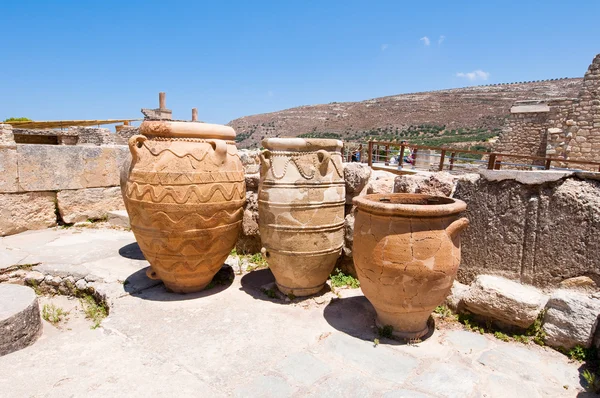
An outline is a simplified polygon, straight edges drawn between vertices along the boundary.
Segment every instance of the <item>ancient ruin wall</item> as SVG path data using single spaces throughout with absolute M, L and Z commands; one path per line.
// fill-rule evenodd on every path
M 555 126 L 562 127 L 566 132 L 566 136 L 568 140 L 564 149 L 569 159 L 576 160 L 581 160 L 596 161 L 600 160 L 600 53 L 595 58 L 585 74 L 582 88 L 578 98 L 580 99 L 569 113 L 565 126 Z
M 534 100 L 516 102 L 511 109 L 511 116 L 507 122 L 493 151 L 524 155 L 546 157 L 544 156 L 583 161 L 600 161 L 600 53 L 594 59 L 584 77 L 582 88 L 577 98 L 559 98 L 551 100 L 538 101 Z M 583 169 L 593 169 L 593 167 L 576 166 Z

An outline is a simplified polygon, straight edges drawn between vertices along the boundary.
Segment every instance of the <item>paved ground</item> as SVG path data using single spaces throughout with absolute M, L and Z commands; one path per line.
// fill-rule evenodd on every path
M 110 301 L 110 314 L 98 329 L 93 329 L 77 315 L 57 327 L 44 323 L 44 335 L 32 346 L 0 358 L 0 396 L 12 397 L 117 396 L 241 396 L 405 397 L 583 397 L 577 363 L 570 363 L 566 357 L 550 349 L 500 341 L 489 335 L 482 335 L 439 324 L 432 337 L 417 345 L 406 345 L 384 339 L 376 347 L 373 308 L 358 290 L 343 290 L 339 299 L 328 293 L 310 299 L 289 301 L 269 299 L 259 288 L 273 280 L 269 270 L 260 270 L 240 275 L 237 268 L 225 267 L 220 274 L 233 277 L 233 282 L 196 294 L 182 295 L 167 293 L 162 284 L 146 279 L 144 272 L 147 262 L 143 260 L 132 234 L 124 231 L 69 228 L 30 232 L 0 239 L 0 269 L 13 264 L 41 263 L 48 269 L 66 270 L 75 269 L 105 281 Z M 77 305 L 67 303 L 65 298 L 55 298 L 58 304 L 75 312 Z

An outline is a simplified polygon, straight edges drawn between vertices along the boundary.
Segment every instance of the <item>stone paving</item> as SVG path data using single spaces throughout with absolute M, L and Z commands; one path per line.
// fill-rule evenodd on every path
M 268 298 L 260 288 L 274 280 L 267 269 L 243 273 L 236 267 L 224 266 L 221 275 L 231 276 L 233 281 L 196 294 L 182 295 L 168 293 L 162 284 L 147 279 L 143 271 L 148 265 L 139 251 L 132 233 L 118 230 L 69 228 L 29 232 L 0 239 L 0 270 L 16 264 L 42 263 L 42 269 L 93 275 L 99 287 L 107 294 L 111 313 L 96 330 L 83 323 L 59 329 L 44 321 L 44 334 L 34 345 L 0 358 L 0 396 L 12 397 L 117 396 L 171 396 L 298 397 L 302 396 L 359 397 L 564 397 L 585 396 L 579 376 L 579 365 L 553 350 L 537 346 L 502 342 L 489 335 L 482 335 L 441 323 L 428 339 L 416 345 L 408 345 L 383 338 L 375 345 L 374 310 L 358 289 L 343 289 L 339 298 L 328 292 L 311 298 L 288 301 Z

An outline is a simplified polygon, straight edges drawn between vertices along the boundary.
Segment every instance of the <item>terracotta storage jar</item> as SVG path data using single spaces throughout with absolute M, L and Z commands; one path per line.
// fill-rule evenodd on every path
M 146 272 L 150 278 L 161 279 L 170 291 L 183 293 L 200 291 L 212 280 L 235 245 L 241 225 L 245 200 L 245 185 L 244 172 L 235 144 L 235 132 L 231 127 L 195 122 L 144 121 L 140 128 L 142 134 L 131 137 L 128 143 L 133 157 L 124 191 L 125 204 L 130 217 L 131 228 L 142 251 L 152 267 Z
M 343 174 L 341 150 L 342 142 L 338 140 L 325 139 L 269 138 L 262 141 L 262 146 L 267 149 L 260 155 L 261 163 L 258 204 L 259 212 L 259 225 L 264 255 L 275 277 L 278 288 L 285 294 L 304 296 L 317 293 L 322 289 L 341 252 L 344 235 L 345 184 Z
M 459 214 L 467 208 L 463 201 L 451 198 L 414 194 L 373 194 L 354 198 L 353 202 L 357 207 L 354 230 L 353 258 L 362 290 L 377 312 L 377 324 L 381 327 L 389 325 L 393 327 L 393 334 L 397 337 L 408 339 L 417 339 L 428 333 L 427 321 L 432 311 L 445 300 L 451 288 L 460 263 L 460 233 L 470 222 Z

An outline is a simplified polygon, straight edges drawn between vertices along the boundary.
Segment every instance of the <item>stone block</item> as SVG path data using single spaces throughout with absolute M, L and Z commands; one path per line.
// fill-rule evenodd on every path
M 600 313 L 600 299 L 594 298 L 586 294 L 563 289 L 559 289 L 553 293 L 546 306 L 547 310 L 544 319 L 543 329 L 546 334 L 546 344 L 555 347 L 562 347 L 569 349 L 577 345 L 580 345 L 587 348 L 592 344 Z
M 498 321 L 504 325 L 514 326 L 525 329 L 532 325 L 544 307 L 548 298 L 537 289 L 533 287 L 520 284 L 501 277 L 486 275 L 479 275 L 462 299 L 467 310 L 488 319 Z
M 32 230 L 48 228 L 56 225 L 55 203 L 56 195 L 54 192 L 30 192 L 26 193 L 14 193 L 0 194 L 0 236 L 11 235 L 28 230 Z
M 394 188 L 394 177 L 389 178 L 380 178 L 370 181 L 367 188 L 367 194 L 388 194 L 393 192 Z
M 8 124 L 4 124 L 0 123 L 0 147 L 9 147 L 14 148 L 16 145 L 14 138 L 13 130 L 12 126 Z
M 463 306 L 463 297 L 467 294 L 469 290 L 469 286 L 461 283 L 455 280 L 453 283 L 450 294 L 446 299 L 446 305 L 454 311 L 461 311 Z
M 4 147 L 0 146 L 0 193 L 18 192 L 18 179 L 17 156 L 16 147 Z
M 441 196 L 450 196 L 454 189 L 455 178 L 447 172 L 440 172 L 438 173 L 434 173 L 428 176 L 420 174 L 416 175 L 403 175 L 395 177 L 393 192 L 396 193 L 414 193 Z
M 130 228 L 130 222 L 128 214 L 126 210 L 113 210 L 107 212 L 107 219 L 108 223 L 112 225 L 126 228 Z
M 346 194 L 353 197 L 363 193 L 368 183 L 372 173 L 371 169 L 368 165 L 360 163 L 346 163 L 344 166 L 344 174 Z
M 130 156 L 128 146 L 114 146 L 96 147 L 74 146 L 26 145 L 17 145 L 19 185 L 21 191 L 43 191 L 118 186 L 120 170 L 125 167 Z
M 125 207 L 119 187 L 111 187 L 107 188 L 91 188 L 75 190 L 65 190 L 57 192 L 57 197 L 58 209 L 62 218 L 65 223 L 73 223 L 82 221 L 103 219 L 108 217 L 108 211 L 115 210 L 124 209 Z

